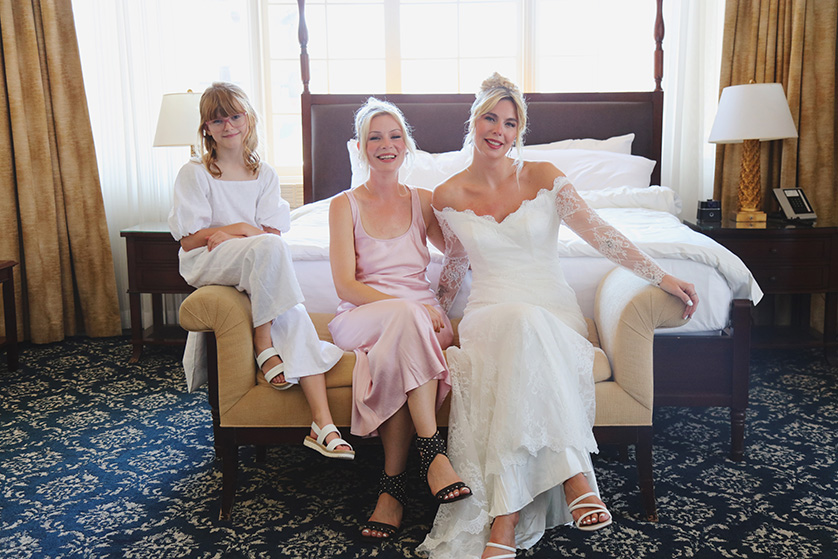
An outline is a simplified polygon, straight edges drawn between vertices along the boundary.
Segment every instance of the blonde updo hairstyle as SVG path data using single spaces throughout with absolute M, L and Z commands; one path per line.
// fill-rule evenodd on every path
M 200 109 L 201 121 L 199 132 L 203 139 L 203 151 L 202 162 L 213 177 L 218 178 L 223 174 L 217 165 L 217 144 L 215 140 L 209 133 L 206 123 L 213 120 L 227 117 L 244 112 L 248 123 L 248 129 L 243 139 L 244 157 L 245 166 L 254 174 L 260 169 L 260 158 L 257 151 L 259 141 L 257 130 L 258 118 L 256 113 L 243 90 L 234 84 L 223 82 L 215 82 L 205 90 L 200 100 Z
M 513 103 L 516 109 L 518 121 L 517 135 L 514 145 L 516 152 L 516 164 L 520 167 L 523 163 L 523 140 L 527 127 L 527 110 L 524 98 L 518 87 L 508 79 L 495 72 L 483 81 L 474 101 L 471 107 L 468 129 L 465 141 L 466 146 L 474 146 L 475 142 L 474 136 L 476 124 L 481 117 L 492 111 L 499 102 L 508 99 Z
M 354 126 L 356 139 L 359 143 L 359 158 L 364 170 L 369 170 L 369 161 L 366 150 L 368 142 L 368 138 L 372 120 L 377 116 L 388 115 L 395 119 L 402 131 L 407 152 L 404 166 L 409 168 L 415 158 L 417 149 L 409 127 L 401 110 L 395 104 L 371 96 L 356 112 Z

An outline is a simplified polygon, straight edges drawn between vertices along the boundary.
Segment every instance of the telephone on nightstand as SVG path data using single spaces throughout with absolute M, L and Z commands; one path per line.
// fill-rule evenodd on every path
M 789 189 L 782 189 L 778 188 L 772 190 L 779 203 L 786 220 L 795 221 L 813 221 L 817 217 L 802 189 L 793 188 Z

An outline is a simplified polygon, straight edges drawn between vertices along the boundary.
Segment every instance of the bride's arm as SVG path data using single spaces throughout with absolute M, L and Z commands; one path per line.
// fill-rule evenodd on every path
M 458 237 L 454 234 L 442 213 L 434 209 L 440 227 L 442 231 L 445 244 L 443 267 L 440 276 L 437 297 L 445 313 L 449 312 L 458 293 L 469 266 L 468 256 Z
M 556 201 L 557 210 L 560 217 L 577 235 L 611 261 L 628 269 L 638 276 L 661 288 L 682 300 L 687 306 L 685 310 L 685 318 L 692 316 L 699 300 L 693 285 L 668 274 L 646 254 L 639 249 L 620 232 L 604 220 L 581 198 L 576 190 L 565 176 L 559 176 L 555 179 L 554 186 L 559 186 Z

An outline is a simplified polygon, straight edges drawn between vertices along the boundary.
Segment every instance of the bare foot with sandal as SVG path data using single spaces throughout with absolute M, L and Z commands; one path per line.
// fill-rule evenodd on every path
M 257 365 L 262 372 L 266 380 L 270 383 L 272 387 L 278 390 L 284 390 L 290 388 L 291 384 L 286 381 L 284 373 L 284 364 L 276 351 L 273 347 L 270 347 L 256 354 Z
M 519 512 L 499 516 L 495 518 L 492 524 L 489 540 L 483 553 L 480 559 L 511 559 L 516 556 L 515 539 L 515 531 L 519 518 Z
M 431 437 L 416 436 L 416 444 L 421 459 L 420 471 L 427 480 L 431 491 L 439 504 L 445 504 L 457 501 L 471 496 L 471 490 L 456 473 L 451 465 L 446 452 L 446 443 L 437 430 Z
M 612 523 L 612 517 L 601 500 L 591 488 L 584 474 L 579 473 L 565 481 L 564 486 L 565 496 L 576 526 L 579 530 L 592 531 L 606 527 Z
M 271 322 L 267 323 L 254 328 L 254 348 L 257 364 L 265 378 L 271 385 L 274 389 L 283 390 L 290 388 L 291 384 L 286 381 L 284 373 L 284 365 L 278 351 L 274 348 L 270 333 Z
M 427 481 L 431 491 L 436 495 L 439 491 L 449 487 L 455 487 L 463 481 L 454 470 L 447 456 L 439 453 L 432 461 L 428 470 L 427 477 Z M 442 502 L 447 502 L 457 500 L 465 496 L 470 494 L 470 487 L 464 486 L 442 494 L 444 495 Z
M 405 486 L 406 476 L 405 472 L 396 476 L 387 476 L 386 472 L 382 472 L 378 501 L 375 509 L 368 521 L 362 524 L 360 533 L 362 538 L 368 541 L 379 542 L 393 537 L 399 532 L 403 515 L 405 496 Z

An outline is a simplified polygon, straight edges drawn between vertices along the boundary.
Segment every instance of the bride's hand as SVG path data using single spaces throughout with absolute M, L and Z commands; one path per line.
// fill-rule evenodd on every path
M 667 274 L 661 281 L 660 288 L 672 295 L 677 297 L 683 301 L 686 306 L 684 312 L 683 318 L 688 319 L 693 315 L 697 308 L 699 300 L 697 293 L 693 284 L 689 283 Z

